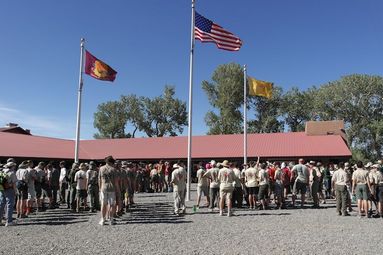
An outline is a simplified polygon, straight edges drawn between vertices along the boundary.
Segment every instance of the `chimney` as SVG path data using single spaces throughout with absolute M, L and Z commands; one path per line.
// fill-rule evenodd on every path
M 18 124 L 17 123 L 13 123 L 11 122 L 5 125 L 8 127 L 18 127 Z

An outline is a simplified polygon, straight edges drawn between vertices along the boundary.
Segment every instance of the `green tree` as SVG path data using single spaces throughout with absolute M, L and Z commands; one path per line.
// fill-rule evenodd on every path
M 133 94 L 134 95 L 123 96 L 122 95 L 120 100 L 124 107 L 127 118 L 127 120 L 131 123 L 134 128 L 133 132 L 131 133 L 131 137 L 134 138 L 137 130 L 142 131 L 144 124 L 144 103 L 143 105 L 144 98 L 142 97 L 140 98 Z
M 358 155 L 363 151 L 365 158 L 375 159 L 382 157 L 383 127 L 383 123 L 382 119 L 383 115 L 383 78 L 379 76 L 375 76 L 355 74 L 343 77 L 339 80 L 324 85 L 319 88 L 316 95 L 315 106 L 315 110 L 321 120 L 343 119 L 345 122 L 349 143 L 353 148 L 358 150 Z
M 231 63 L 218 66 L 212 75 L 211 82 L 207 81 L 202 81 L 202 87 L 208 97 L 209 102 L 218 112 L 208 111 L 205 117 L 205 121 L 209 129 L 208 134 L 230 134 L 241 133 L 243 120 L 240 107 L 243 103 L 243 72 L 241 67 L 239 64 Z
M 280 109 L 282 102 L 282 88 L 275 86 L 273 88 L 272 96 L 270 99 L 263 97 L 257 96 L 253 96 L 249 97 L 249 104 L 250 109 L 255 111 L 255 119 L 248 121 L 248 125 L 249 133 L 268 133 L 283 132 L 284 127 L 284 123 L 281 119 Z
M 315 117 L 314 104 L 316 88 L 312 88 L 306 91 L 300 91 L 297 87 L 293 87 L 292 89 L 288 91 L 283 95 L 280 107 L 281 113 L 283 117 L 285 123 L 291 132 L 305 131 L 305 121 L 311 120 Z
M 97 111 L 94 115 L 94 127 L 98 129 L 99 133 L 97 133 L 93 136 L 97 139 L 102 138 L 122 138 L 126 137 L 125 131 L 125 127 L 127 120 L 127 116 L 123 104 L 119 101 L 110 101 L 97 106 Z
M 143 120 L 140 124 L 140 130 L 144 131 L 149 137 L 161 137 L 167 135 L 173 136 L 177 136 L 178 133 L 182 133 L 185 125 L 187 125 L 187 120 L 186 103 L 178 99 L 174 98 L 175 92 L 174 87 L 166 86 L 165 87 L 163 95 L 159 96 L 152 99 L 148 98 L 142 98 L 143 111 L 142 112 L 143 116 Z

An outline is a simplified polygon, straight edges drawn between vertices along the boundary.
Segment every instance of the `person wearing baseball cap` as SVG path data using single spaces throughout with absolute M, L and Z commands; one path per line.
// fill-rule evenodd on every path
M 6 185 L 4 185 L 4 199 L 1 200 L 3 200 L 5 204 L 7 209 L 5 213 L 5 216 L 7 219 L 5 226 L 11 226 L 16 225 L 14 224 L 12 215 L 13 213 L 16 194 L 16 186 L 17 178 L 15 173 L 16 171 L 16 163 L 15 163 L 11 161 L 5 165 L 3 171 L 2 171 L 6 176 L 7 182 L 6 180 Z M 4 205 L 0 205 L 0 223 L 3 215 Z

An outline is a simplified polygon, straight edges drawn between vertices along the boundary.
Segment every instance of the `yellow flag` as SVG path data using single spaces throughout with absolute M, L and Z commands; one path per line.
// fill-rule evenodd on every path
M 249 90 L 249 95 L 256 96 L 262 96 L 267 98 L 270 99 L 272 95 L 272 91 L 273 83 L 257 80 L 253 78 L 249 77 L 248 76 Z

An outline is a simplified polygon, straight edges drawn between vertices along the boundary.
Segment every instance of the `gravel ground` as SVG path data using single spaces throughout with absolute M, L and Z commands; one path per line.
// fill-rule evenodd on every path
M 219 216 L 217 212 L 210 214 L 206 208 L 201 208 L 194 214 L 191 208 L 194 202 L 187 202 L 187 214 L 179 217 L 172 215 L 172 193 L 148 194 L 136 194 L 136 207 L 119 219 L 116 226 L 99 226 L 98 222 L 100 218 L 99 214 L 91 213 L 72 213 L 66 209 L 49 210 L 18 221 L 18 226 L 8 227 L 0 226 L 1 254 L 358 254 L 382 254 L 383 245 L 381 239 L 383 219 L 360 219 L 356 216 L 356 212 L 352 212 L 350 217 L 336 216 L 334 201 L 330 201 L 320 209 L 297 209 L 256 211 L 250 211 L 245 209 L 235 210 L 233 217 Z M 194 186 L 192 192 L 192 199 L 196 194 Z

